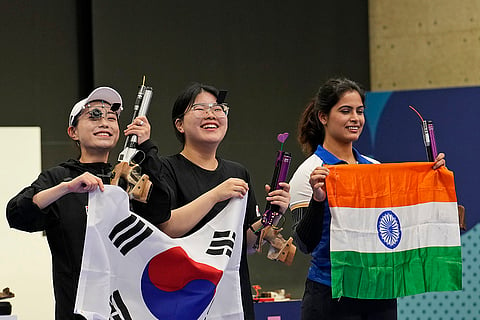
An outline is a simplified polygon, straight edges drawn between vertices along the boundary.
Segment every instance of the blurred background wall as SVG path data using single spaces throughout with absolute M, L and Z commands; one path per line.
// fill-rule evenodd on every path
M 457 1 L 439 0 L 432 1 L 426 0 L 369 0 L 369 23 L 371 91 L 418 89 L 469 86 L 475 86 L 480 84 L 480 50 L 480 0 L 461 0 Z

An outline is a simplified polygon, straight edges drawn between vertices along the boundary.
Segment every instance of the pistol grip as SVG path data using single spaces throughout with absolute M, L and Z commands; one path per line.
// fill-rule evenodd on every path
M 141 176 L 141 177 L 132 189 L 130 193 L 131 196 L 136 200 L 143 203 L 146 203 L 148 199 L 152 185 L 152 183 L 149 179 L 148 175 L 145 174 Z
M 119 186 L 125 190 L 129 195 L 130 199 L 133 199 L 140 202 L 146 203 L 149 197 L 151 191 L 152 183 L 149 179 L 149 176 L 145 174 L 141 176 L 141 168 L 136 164 L 132 165 L 127 162 L 119 162 L 115 167 L 112 174 L 111 184 Z

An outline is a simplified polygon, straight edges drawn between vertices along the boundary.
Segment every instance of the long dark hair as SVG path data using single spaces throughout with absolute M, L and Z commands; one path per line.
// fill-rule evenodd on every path
M 317 93 L 306 106 L 300 118 L 298 126 L 298 140 L 301 145 L 302 150 L 305 154 L 310 155 L 314 153 L 318 145 L 323 145 L 325 134 L 325 130 L 323 125 L 320 121 L 318 115 L 322 113 L 328 114 L 333 107 L 341 98 L 346 92 L 357 91 L 359 94 L 363 104 L 365 101 L 365 92 L 361 85 L 347 78 L 331 78 L 324 83 L 319 89 Z
M 183 119 L 184 114 L 187 109 L 192 105 L 198 95 L 202 92 L 207 92 L 213 95 L 218 99 L 219 90 L 213 86 L 194 82 L 184 89 L 177 98 L 173 106 L 172 111 L 172 122 L 175 132 L 177 139 L 183 144 L 185 144 L 185 134 L 178 131 L 175 124 L 177 119 Z

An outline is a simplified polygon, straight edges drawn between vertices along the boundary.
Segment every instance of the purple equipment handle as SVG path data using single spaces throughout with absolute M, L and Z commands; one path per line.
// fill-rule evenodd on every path
M 285 182 L 287 177 L 290 164 L 291 160 L 291 153 L 279 150 L 276 157 L 274 173 L 272 179 L 272 181 L 270 185 L 273 191 L 281 188 L 279 184 L 281 182 Z M 267 202 L 265 212 L 262 216 L 262 222 L 264 226 L 273 224 L 275 217 L 279 215 L 279 209 L 280 209 L 278 205 L 273 205 L 269 202 Z
M 434 161 L 438 154 L 435 139 L 434 130 L 433 121 L 429 120 L 427 120 L 427 126 L 430 139 L 432 156 L 433 157 L 432 161 Z

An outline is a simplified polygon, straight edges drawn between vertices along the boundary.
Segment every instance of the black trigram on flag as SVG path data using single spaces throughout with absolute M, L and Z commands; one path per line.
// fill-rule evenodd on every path
M 111 310 L 109 319 L 118 320 L 132 320 L 132 318 L 118 290 L 115 290 L 110 297 L 110 301 L 109 302 Z
M 232 231 L 215 231 L 211 242 L 209 247 L 206 252 L 207 254 L 214 255 L 221 255 L 225 254 L 226 255 L 231 256 L 234 244 L 236 234 Z
M 109 235 L 109 239 L 113 241 L 113 245 L 118 248 L 123 255 L 125 255 L 131 250 L 140 244 L 144 240 L 153 233 L 153 230 L 137 217 L 133 215 L 129 216 L 117 224 L 112 230 Z

